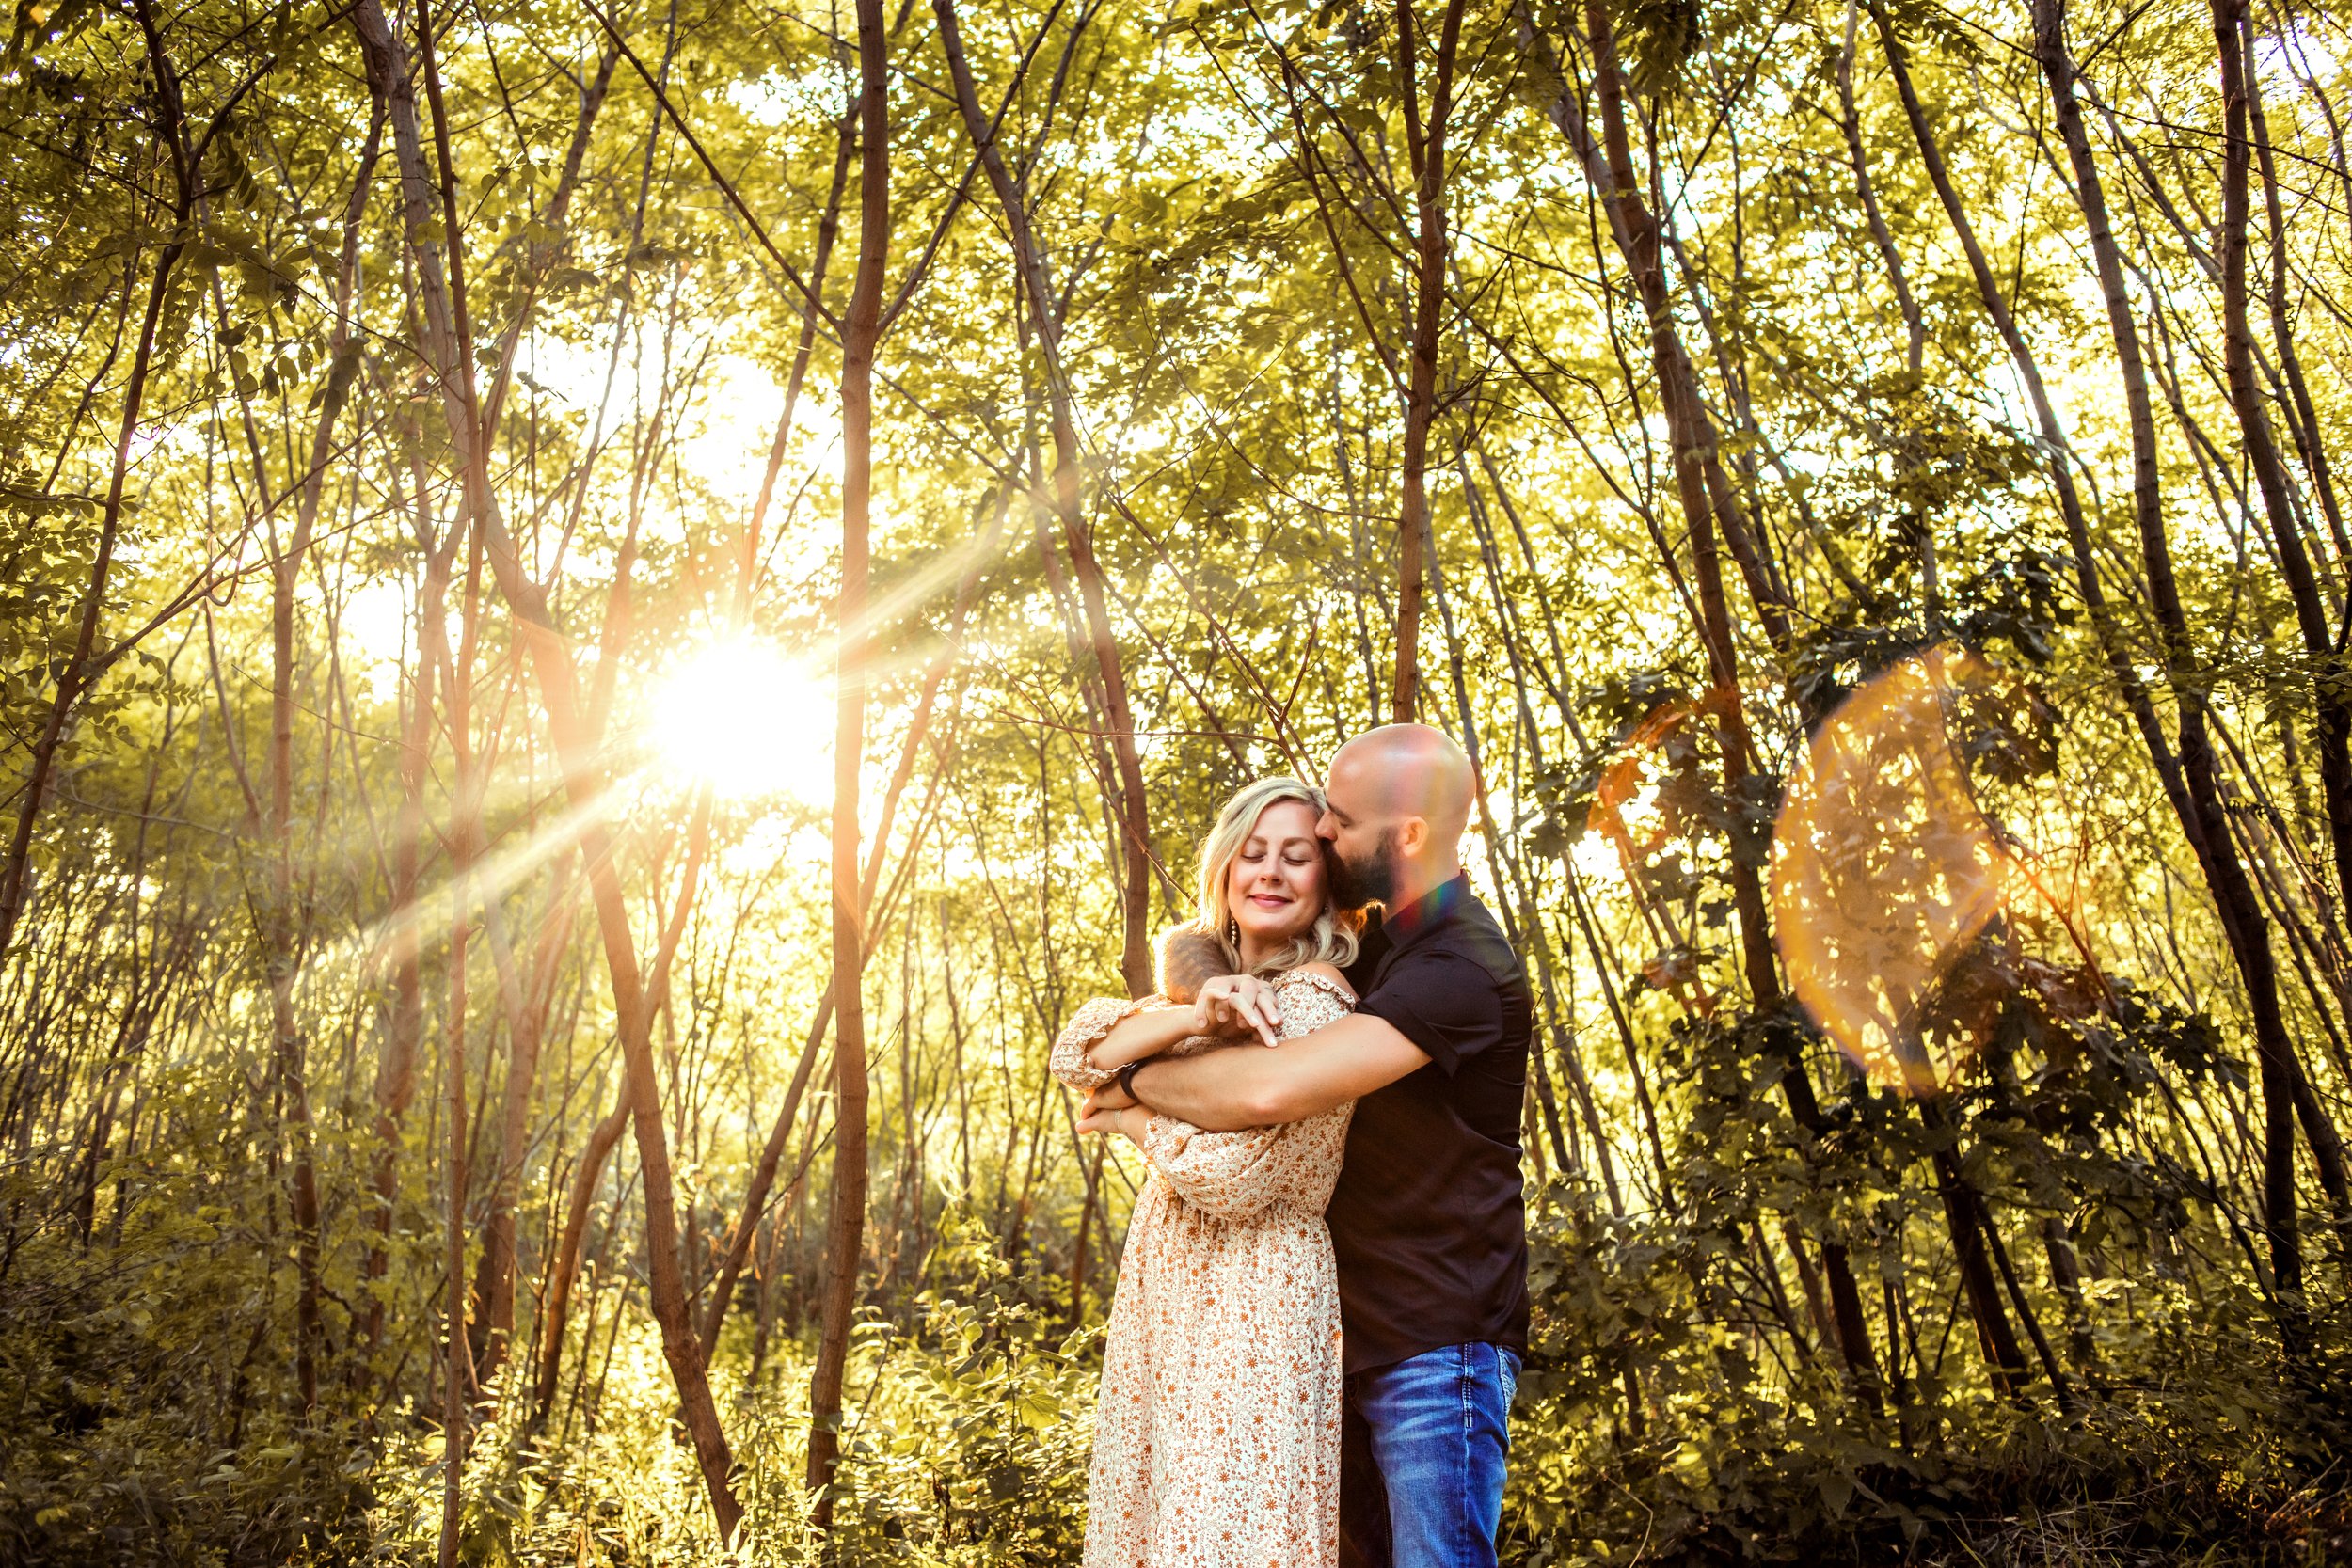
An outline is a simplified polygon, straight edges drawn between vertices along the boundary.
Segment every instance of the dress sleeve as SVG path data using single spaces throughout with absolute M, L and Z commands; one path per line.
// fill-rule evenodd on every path
M 1175 1118 L 1152 1115 L 1142 1146 L 1151 1164 L 1183 1200 L 1199 1210 L 1226 1220 L 1245 1220 L 1277 1205 L 1319 1214 L 1327 1203 L 1339 1170 L 1353 1102 L 1293 1124 L 1213 1133 Z M 1351 1005 L 1337 987 L 1320 976 L 1300 973 L 1288 976 L 1277 990 L 1283 1019 L 1281 1038 L 1291 1040 L 1346 1015 Z
M 1115 1071 L 1099 1069 L 1087 1063 L 1087 1052 L 1126 1018 L 1155 1005 L 1168 1005 L 1157 997 L 1134 1002 L 1124 998 L 1098 997 L 1086 1002 L 1070 1020 L 1055 1041 L 1050 1059 L 1051 1073 L 1064 1085 L 1081 1091 L 1089 1091 L 1114 1079 Z

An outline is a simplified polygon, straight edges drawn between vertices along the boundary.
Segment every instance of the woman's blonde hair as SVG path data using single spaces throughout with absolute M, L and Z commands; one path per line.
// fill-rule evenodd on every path
M 1194 927 L 1218 943 L 1234 974 L 1245 972 L 1226 901 L 1226 888 L 1231 868 L 1265 809 L 1287 800 L 1304 803 L 1319 817 L 1326 808 L 1321 792 L 1293 777 L 1273 777 L 1245 785 L 1226 802 L 1199 849 Z M 1359 917 L 1331 906 L 1327 858 L 1324 905 L 1311 926 L 1248 973 L 1263 975 L 1293 969 L 1319 960 L 1344 968 L 1357 955 Z

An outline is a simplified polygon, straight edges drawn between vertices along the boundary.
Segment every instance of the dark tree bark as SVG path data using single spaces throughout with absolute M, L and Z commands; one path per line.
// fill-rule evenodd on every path
M 1644 188 L 1633 168 L 1613 23 L 1601 0 L 1587 0 L 1585 17 L 1603 127 L 1594 137 L 1581 100 L 1522 11 L 1522 38 L 1536 48 L 1558 89 L 1549 115 L 1576 150 L 1601 202 L 1649 319 L 1652 359 L 1668 424 L 1676 489 L 1689 533 L 1697 630 L 1707 659 L 1723 759 L 1724 791 L 1737 800 L 1751 770 L 1751 745 L 1740 703 L 1737 656 L 1722 574 L 1717 504 L 1768 638 L 1777 649 L 1789 641 L 1785 613 L 1713 455 L 1718 437 L 1698 399 L 1690 357 L 1679 338 L 1664 277 L 1659 227 L 1639 193 Z M 1757 867 L 1732 856 L 1733 893 L 1744 972 L 1756 1010 L 1770 1013 L 1785 1003 Z M 1822 1255 L 1844 1362 L 1867 1398 L 1875 1399 L 1881 1374 L 1846 1246 L 1825 1240 Z M 1827 1127 L 1806 1066 L 1793 1059 L 1780 1079 L 1792 1118 L 1810 1138 Z
M 2314 746 L 2340 880 L 2352 873 L 2352 708 L 2337 668 L 2344 655 L 2328 623 L 2328 610 L 2303 535 L 2258 377 L 2254 341 L 2249 313 L 2248 244 L 2252 151 L 2248 121 L 2254 72 L 2248 62 L 2246 0 L 2213 0 L 2212 8 L 2225 106 L 2222 220 L 2217 240 L 2223 284 L 2224 371 L 2248 464 L 2252 468 L 2280 570 L 2287 581 L 2307 657 L 2313 662 Z M 2334 1204 L 2339 1225 L 2352 1229 L 2352 1183 L 2347 1182 L 2338 1132 L 2306 1083 L 2300 1059 L 2289 1041 L 2276 1067 L 2310 1140 L 2323 1186 Z M 2284 1193 L 2292 1203 L 2292 1154 L 2275 1159 L 2265 1148 L 2265 1170 L 2275 1164 L 2285 1167 Z M 2264 1062 L 2266 1107 L 2273 1069 Z
M 2063 0 L 2036 0 L 2036 49 L 2069 156 L 2124 383 L 2134 454 L 2133 512 L 2177 705 L 2177 760 L 2156 722 L 2151 696 L 2130 660 L 2100 578 L 2092 542 L 2070 467 L 2071 452 L 2030 353 L 1966 216 L 1908 69 L 1906 55 L 1880 1 L 1872 0 L 1872 13 L 1924 162 L 1971 266 L 1982 302 L 2027 387 L 2051 453 L 2051 470 L 2083 595 L 2112 673 L 2206 879 L 2249 998 L 2266 1113 L 2265 1205 L 2275 1279 L 2289 1291 L 2300 1274 L 2292 1162 L 2294 1055 L 2280 1006 L 2268 925 L 2232 843 L 2194 641 L 2179 594 L 2162 508 L 2159 463 L 2145 365 L 2101 181 L 2075 95 L 2076 70 L 2066 46 Z

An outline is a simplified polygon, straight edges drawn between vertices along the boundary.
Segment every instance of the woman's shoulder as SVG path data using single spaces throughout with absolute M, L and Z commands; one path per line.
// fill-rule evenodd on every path
M 1337 967 L 1326 961 L 1315 960 L 1285 972 L 1276 981 L 1278 992 L 1296 986 L 1327 991 L 1352 1008 L 1358 998 Z

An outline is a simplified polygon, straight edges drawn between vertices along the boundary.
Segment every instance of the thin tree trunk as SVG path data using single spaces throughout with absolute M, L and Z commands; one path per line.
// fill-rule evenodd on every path
M 1972 1323 L 1995 1392 L 2009 1398 L 2020 1393 L 2028 1376 L 2023 1352 L 2010 1322 L 1985 1243 L 1989 1222 L 1979 1196 L 1964 1177 L 1957 1154 L 1948 1143 L 1955 1132 L 1939 1101 L 1923 1097 L 1917 1103 L 1921 1120 L 1932 1139 L 1945 1140 L 1931 1155 Z
M 2244 49 L 2245 0 L 2211 0 L 2224 100 L 2226 135 L 2223 166 L 2223 216 L 2217 240 L 2223 284 L 2224 370 L 2249 465 L 2254 473 L 2278 560 L 2290 590 L 2306 652 L 2324 671 L 2340 656 L 2289 493 L 2287 479 L 2256 376 L 2255 351 L 2249 315 L 2248 237 L 2251 153 L 2248 121 L 2251 75 Z M 2270 1216 L 2274 1253 L 2280 1224 L 2293 1225 L 2292 1127 L 2269 1106 L 2274 1070 L 2297 1113 L 2308 1109 L 2304 1129 L 2340 1225 L 2352 1224 L 2352 1202 L 2336 1132 L 2306 1085 L 2299 1056 L 2286 1040 L 2276 1063 L 2264 1059 L 2266 1139 L 2289 1144 L 2283 1153 L 2265 1148 L 2266 1191 L 2273 1203 L 2284 1196 L 2286 1217 Z M 2352 712 L 2335 677 L 2324 673 L 2314 681 L 2315 749 L 2340 878 L 2352 870 Z
M 1396 0 L 1397 60 L 1415 201 L 1411 330 L 1406 386 L 1399 523 L 1399 592 L 1391 721 L 1413 723 L 1419 710 L 1419 633 L 1425 571 L 1423 540 L 1431 531 L 1426 488 L 1429 436 L 1438 406 L 1436 377 L 1448 263 L 1446 222 L 1446 141 L 1453 106 L 1454 81 L 1464 7 L 1463 0 L 1448 0 L 1440 29 L 1426 126 L 1422 119 L 1416 79 L 1416 27 L 1411 0 Z
M 812 1380 L 806 1481 L 815 1495 L 811 1522 L 821 1531 L 832 1528 L 849 1332 L 859 1281 L 866 1196 L 867 1074 L 862 981 L 866 935 L 860 896 L 859 777 L 864 747 L 867 582 L 872 471 L 872 388 L 890 234 L 887 42 L 882 0 L 856 0 L 860 82 L 861 172 L 859 249 L 843 336 L 842 416 L 842 578 L 836 605 L 836 717 L 832 841 L 832 934 L 835 1025 L 835 1131 L 834 1177 L 826 1240 L 826 1277 L 819 1338 Z
M 425 828 L 424 797 L 429 779 L 437 665 L 427 650 L 432 628 L 444 625 L 454 547 L 462 533 L 453 527 L 439 544 L 429 541 L 416 619 L 419 639 L 399 760 L 401 800 L 394 832 L 390 893 L 394 923 L 391 942 L 392 989 L 384 1044 L 373 1086 L 375 1154 L 372 1175 L 373 1212 L 362 1274 L 372 1285 L 385 1278 L 396 1201 L 401 1127 L 414 1096 L 424 1025 L 421 927 L 417 913 Z M 371 1290 L 362 1338 L 373 1352 L 381 1345 L 386 1305 L 380 1292 Z M 420 537 L 426 538 L 427 499 L 421 486 L 416 500 Z
M 1856 189 L 1873 242 L 1886 269 L 1906 329 L 1906 366 L 1915 375 L 1922 370 L 1926 334 L 1921 309 L 1907 281 L 1906 272 L 1883 216 L 1870 174 L 1853 87 L 1858 16 L 1854 0 L 1849 0 L 1842 47 L 1836 63 L 1841 115 L 1840 123 L 1855 177 Z
M 473 1291 L 475 1312 L 472 1346 L 477 1383 L 486 1393 L 505 1362 L 514 1325 L 518 1199 L 525 1154 L 529 1145 L 529 1117 L 556 970 L 572 938 L 572 887 L 558 893 L 559 906 L 548 913 L 527 988 L 506 1006 L 509 1041 L 497 1142 L 498 1164 L 491 1176 Z M 489 938 L 496 948 L 504 946 L 496 910 L 491 908 Z
M 528 990 L 504 984 L 509 1046 L 499 1136 L 499 1163 L 491 1179 L 474 1289 L 477 1311 L 472 1342 L 478 1386 L 487 1390 L 504 1363 L 513 1329 L 518 1201 L 529 1112 L 555 973 L 572 931 L 573 889 L 562 892 L 560 908 L 549 912 Z M 618 56 L 617 49 L 605 49 L 596 74 L 582 87 L 580 109 L 556 188 L 541 221 L 546 229 L 561 234 Z M 483 424 L 485 442 L 494 428 L 516 356 L 515 352 L 542 277 L 561 253 L 559 245 L 534 245 L 528 256 L 524 299 L 515 313 L 497 355 L 498 369 Z M 495 907 L 487 910 L 489 937 L 504 969 L 508 952 Z
M 1713 499 L 1722 499 L 1727 525 L 1739 515 L 1725 486 L 1711 499 L 1706 474 L 1717 436 L 1697 398 L 1689 358 L 1679 340 L 1665 286 L 1658 225 L 1638 194 L 1642 188 L 1632 166 L 1613 24 L 1605 4 L 1590 0 L 1585 7 L 1603 134 L 1597 143 L 1575 96 L 1542 45 L 1558 89 L 1550 116 L 1578 152 L 1610 218 L 1611 228 L 1650 317 L 1653 363 L 1668 421 L 1677 491 L 1690 536 L 1699 635 L 1706 653 L 1721 739 L 1726 794 L 1735 800 L 1749 770 L 1749 749 L 1728 610 L 1723 587 Z M 1755 866 L 1735 852 L 1731 871 L 1742 963 L 1756 1010 L 1766 1013 L 1783 1003 L 1760 879 Z M 1821 1243 L 1842 1358 L 1866 1399 L 1875 1400 L 1880 1378 L 1861 1299 L 1843 1243 Z M 1806 1066 L 1797 1057 L 1780 1076 L 1792 1118 L 1811 1137 L 1826 1127 Z M 1743 549 L 1741 566 L 1769 639 L 1777 648 L 1788 644 L 1788 627 L 1771 583 Z M 1522 10 L 1522 40 L 1540 46 L 1542 40 Z
M 1074 400 L 1060 355 L 1062 304 L 1052 284 L 1048 261 L 1032 229 L 1025 190 L 1003 158 L 995 122 L 985 117 L 961 39 L 953 0 L 932 0 L 958 103 L 975 150 L 1003 213 L 1022 286 L 1034 310 L 1045 376 L 1055 455 L 1051 498 L 1079 592 L 1089 641 L 1103 690 L 1104 721 L 1115 768 L 1123 866 L 1121 976 L 1132 997 L 1147 996 L 1154 987 L 1149 924 L 1152 878 L 1148 801 L 1124 666 L 1109 619 L 1103 574 L 1084 515 L 1082 464 L 1074 422 Z
M 94 678 L 93 657 L 117 548 L 133 444 L 154 361 L 157 340 L 174 270 L 184 250 L 190 213 L 200 177 L 185 141 L 187 130 L 179 80 L 149 0 L 135 0 L 162 119 L 156 135 L 173 180 L 174 198 L 167 239 L 159 250 L 129 374 L 91 568 L 81 604 L 72 656 L 61 664 L 46 714 L 31 747 L 26 774 L 20 787 L 17 818 L 0 872 L 0 955 L 9 950 L 29 895 L 31 848 L 37 822 L 51 789 L 58 752 L 73 709 Z
M 444 410 L 462 475 L 468 517 L 484 536 L 489 562 L 516 622 L 516 639 L 530 662 L 563 769 L 567 800 L 580 813 L 580 847 L 590 880 L 628 1078 L 633 1122 L 644 1183 L 648 1297 L 723 1540 L 732 1539 L 742 1510 L 731 1483 L 732 1457 L 709 1388 L 680 1272 L 675 1185 L 650 1037 L 652 1019 L 611 835 L 597 811 L 604 785 L 595 738 L 582 712 L 574 654 L 549 609 L 545 589 L 527 576 L 492 492 L 474 383 L 461 249 L 453 243 L 446 252 L 433 237 L 435 182 L 424 162 L 405 49 L 385 22 L 379 0 L 355 0 L 352 13 L 370 72 L 388 96 L 403 180 L 404 216 L 421 287 L 427 356 L 442 381 Z M 455 184 L 437 73 L 429 53 L 423 58 L 439 171 L 440 229 L 447 243 L 458 238 Z
M 1882 0 L 1867 1 L 1921 157 L 1977 282 L 1979 295 L 2026 388 L 2049 453 L 2050 471 L 2083 593 L 2113 673 L 2216 896 L 2217 911 L 2247 986 L 2272 1132 L 2266 1145 L 2265 1212 L 2270 1218 L 2274 1275 L 2285 1289 L 2300 1275 L 2300 1251 L 2293 1222 L 2292 1090 L 2280 1064 L 2291 1062 L 2266 927 L 2230 844 L 2200 697 L 2183 681 L 2178 764 L 2156 725 L 2147 693 L 2111 621 L 2064 435 L 2032 355 L 2016 325 L 1954 186 L 1909 71 L 1907 56 Z M 2061 129 L 2076 157 L 2077 194 L 2086 206 L 2113 329 L 2121 313 L 2118 350 L 2132 396 L 2131 366 L 2140 362 L 2120 269 L 2106 266 L 2115 254 L 2102 193 L 2074 103 L 2074 69 L 2063 51 L 2063 11 L 2037 17 L 2038 50 L 2055 94 L 2062 88 Z M 2185 621 L 2165 608 L 2177 605 L 2154 476 L 2153 420 L 2134 412 L 2135 506 L 2159 620 L 2167 626 L 2169 657 L 2188 658 Z
M 713 1354 L 742 1265 L 747 1259 L 786 1148 L 834 1011 L 835 988 L 831 980 L 813 1021 L 797 1065 L 744 1195 L 739 1220 L 723 1251 L 721 1266 L 704 1313 L 701 1336 L 706 1360 Z
M 549 1274 L 532 1404 L 532 1427 L 543 1427 L 550 1410 L 561 1368 L 570 1301 L 580 1266 L 586 1223 L 605 1164 L 629 1123 L 630 1099 L 626 1084 L 613 1109 L 592 1129 L 572 1177 L 563 1228 Z
M 2273 146 L 2263 103 L 2260 71 L 2246 72 L 2247 98 L 2257 169 L 2262 177 L 2271 264 L 2266 299 L 2273 341 L 2279 357 L 2278 378 L 2284 382 L 2290 430 L 2313 485 L 2338 555 L 2338 571 L 2344 571 L 2352 556 L 2352 538 L 2347 536 L 2319 422 L 2307 385 L 2287 311 L 2287 282 L 2290 256 Z M 2352 845 L 2342 824 L 2331 821 L 2340 886 L 2352 887 Z M 2249 18 L 2241 27 L 2248 52 L 2252 48 Z
M 461 613 L 461 647 L 453 668 L 448 709 L 453 753 L 453 800 L 449 844 L 454 894 L 447 956 L 447 1002 L 444 1019 L 445 1088 L 447 1126 L 444 1276 L 446 1295 L 443 1381 L 443 1507 L 439 1545 L 439 1568 L 455 1568 L 462 1535 L 463 1477 L 475 1381 L 466 1323 L 466 1213 L 469 1180 L 469 1109 L 466 1097 L 469 991 L 467 970 L 474 893 L 471 871 L 479 848 L 477 795 L 485 761 L 472 752 L 470 698 L 480 622 L 481 546 L 479 529 L 469 531 L 469 563 Z M 429 40 L 429 20 L 421 7 L 420 30 Z
M 380 104 L 373 113 L 346 211 L 337 283 L 336 317 L 329 342 L 329 372 L 313 432 L 310 468 L 301 488 L 291 539 L 272 563 L 272 662 L 267 832 L 272 846 L 269 889 L 262 917 L 263 961 L 270 999 L 276 1070 L 293 1148 L 290 1152 L 290 1203 L 297 1262 L 296 1378 L 306 1411 L 316 1407 L 321 1328 L 318 1189 L 303 1037 L 294 1003 L 300 942 L 295 907 L 293 785 L 295 654 L 294 594 L 313 534 L 334 434 L 357 364 L 347 362 L 360 231 L 384 121 Z

